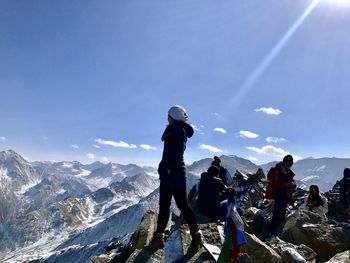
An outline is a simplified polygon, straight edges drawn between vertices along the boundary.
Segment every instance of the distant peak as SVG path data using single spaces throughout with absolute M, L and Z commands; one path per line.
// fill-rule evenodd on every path
M 12 149 L 8 149 L 10 150 L 2 151 L 0 154 L 2 156 L 4 156 L 2 157 L 6 159 L 10 158 L 14 158 L 19 159 L 23 161 L 26 161 L 22 156 L 13 150 Z

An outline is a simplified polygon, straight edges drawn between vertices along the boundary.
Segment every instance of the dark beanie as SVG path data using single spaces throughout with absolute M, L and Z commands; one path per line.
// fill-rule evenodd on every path
M 214 156 L 214 161 L 216 161 L 220 163 L 221 161 L 221 160 L 218 156 Z
M 350 167 L 349 169 L 348 167 L 344 169 L 344 173 L 342 174 L 344 174 L 344 178 L 349 178 L 350 176 Z
M 286 155 L 283 159 L 283 163 L 289 164 L 292 165 L 293 163 L 293 157 L 290 155 Z

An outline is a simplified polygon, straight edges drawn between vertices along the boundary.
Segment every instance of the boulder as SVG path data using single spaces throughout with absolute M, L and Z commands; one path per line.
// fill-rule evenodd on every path
M 281 263 L 283 262 L 281 257 L 274 249 L 270 247 L 255 236 L 247 233 L 245 233 L 246 241 L 247 239 L 247 244 L 243 246 L 241 250 L 243 254 L 244 253 L 248 254 L 251 259 L 252 262 L 257 263 Z
M 153 262 L 157 263 L 168 262 L 175 262 L 198 263 L 204 262 L 208 263 L 215 262 L 204 248 L 201 248 L 196 254 L 188 254 L 187 251 L 191 241 L 191 237 L 188 225 L 181 225 L 177 230 L 172 231 L 166 240 L 164 249 L 159 249 L 153 253 L 144 248 L 142 249 L 131 249 L 130 253 L 127 251 L 123 254 L 127 256 L 127 260 L 121 260 L 117 257 L 111 262 L 125 262 L 129 263 L 133 262 L 138 263 L 149 263 Z M 199 227 L 202 232 L 203 242 L 221 247 L 223 242 L 221 236 L 223 232 L 223 225 L 215 223 L 211 223 L 209 224 L 200 224 Z M 135 238 L 141 236 L 135 233 L 139 233 L 140 228 L 135 232 L 132 242 L 136 246 L 137 243 Z M 141 225 L 145 222 L 146 219 L 144 219 Z M 144 218 L 148 218 L 146 214 Z
M 129 257 L 126 261 L 118 261 L 116 262 L 135 263 L 163 263 L 164 261 L 164 250 L 161 250 L 161 249 L 154 252 L 151 252 L 145 249 L 139 250 L 141 249 L 136 249 Z M 115 262 L 117 261 L 112 261 Z
M 317 254 L 310 248 L 302 244 L 303 245 L 296 246 L 296 245 L 285 242 L 277 237 L 277 238 L 270 242 L 270 246 L 281 256 L 284 263 L 316 263 L 316 258 Z
M 245 214 L 246 219 L 248 220 L 252 219 L 253 216 L 261 210 L 255 207 L 250 207 L 246 209 L 244 214 Z
M 89 261 L 89 263 L 107 263 L 111 262 L 112 258 L 110 256 L 103 254 L 103 255 L 91 257 Z
M 216 223 L 211 223 L 209 224 L 200 224 L 199 227 L 202 233 L 202 237 L 203 243 L 206 243 L 217 246 L 221 248 L 223 241 L 222 236 L 221 238 L 221 233 L 223 233 L 223 225 L 219 225 Z M 187 250 L 190 245 L 192 239 L 191 238 L 190 232 L 188 226 L 189 225 L 182 225 L 179 229 L 182 245 L 182 251 L 184 256 L 187 252 Z M 206 253 L 204 248 L 201 248 L 202 252 Z
M 144 215 L 138 228 L 134 233 L 132 239 L 132 249 L 141 249 L 148 245 L 152 238 L 157 226 L 157 219 L 158 215 L 157 212 L 153 211 L 147 211 Z
M 254 214 L 248 222 L 251 230 L 253 234 L 255 234 L 259 239 L 263 240 L 265 236 L 266 237 L 267 237 L 269 233 L 268 231 L 269 225 L 270 223 L 268 219 L 268 215 L 263 210 L 257 209 L 256 213 Z M 250 233 L 251 232 L 247 231 L 245 232 L 249 232 Z
M 337 254 L 328 261 L 325 263 L 350 263 L 350 250 L 340 253 Z
M 281 237 L 284 241 L 298 245 L 303 244 L 313 249 L 317 254 L 317 261 L 325 262 L 338 253 L 350 249 L 350 229 L 331 225 L 322 222 L 322 218 L 318 214 L 303 210 L 299 210 L 290 215 L 288 218 L 282 233 Z
M 242 253 L 239 259 L 239 262 L 242 263 L 253 263 L 253 262 L 249 255 L 245 253 Z

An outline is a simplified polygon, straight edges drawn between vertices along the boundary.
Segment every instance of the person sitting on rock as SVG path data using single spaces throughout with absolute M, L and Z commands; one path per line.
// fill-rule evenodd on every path
M 228 186 L 232 185 L 233 181 L 233 179 L 228 170 L 221 165 L 221 159 L 219 157 L 215 156 L 214 155 L 214 159 L 211 165 L 218 167 L 219 171 L 219 175 L 218 176 L 226 186 Z
M 199 185 L 198 200 L 198 205 L 199 213 L 212 219 L 213 220 L 224 220 L 226 212 L 227 207 L 220 202 L 224 201 L 226 198 L 226 187 L 218 176 L 219 170 L 216 166 L 210 166 L 207 172 L 202 173 Z
M 310 185 L 309 191 L 309 195 L 305 198 L 304 203 L 301 207 L 309 211 L 314 212 L 320 215 L 321 216 L 323 221 L 327 221 L 326 213 L 328 212 L 328 207 L 327 200 L 324 196 L 320 195 L 319 188 L 317 185 Z
M 339 190 L 340 198 L 340 202 L 343 208 L 345 213 L 350 214 L 350 168 L 345 168 L 343 173 L 343 177 L 340 181 L 340 186 Z

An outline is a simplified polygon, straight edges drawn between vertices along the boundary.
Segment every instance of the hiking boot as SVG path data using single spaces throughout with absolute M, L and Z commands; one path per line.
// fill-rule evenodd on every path
M 198 231 L 192 235 L 192 240 L 190 245 L 188 249 L 188 252 L 191 253 L 195 253 L 201 248 L 203 244 L 202 237 L 202 233 L 200 230 Z
M 147 249 L 152 250 L 156 250 L 164 248 L 165 243 L 164 242 L 164 233 L 156 232 L 155 232 L 153 237 L 149 244 L 148 243 Z

